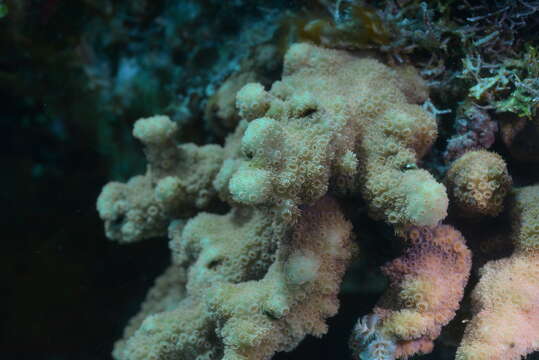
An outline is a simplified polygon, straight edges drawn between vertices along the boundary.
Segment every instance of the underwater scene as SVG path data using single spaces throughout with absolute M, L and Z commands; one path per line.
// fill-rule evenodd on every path
M 0 0 L 0 155 L 6 167 L 1 178 L 2 227 L 1 282 L 0 360 L 500 360 L 539 359 L 539 0 Z

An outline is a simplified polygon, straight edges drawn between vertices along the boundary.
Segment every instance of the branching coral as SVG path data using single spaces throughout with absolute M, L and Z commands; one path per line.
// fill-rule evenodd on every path
M 238 92 L 237 102 L 240 114 L 250 122 L 241 141 L 243 157 L 229 181 L 229 190 L 234 201 L 244 204 L 287 203 L 294 207 L 299 203 L 310 202 L 321 197 L 333 182 L 340 190 L 353 192 L 359 189 L 368 202 L 373 216 L 399 226 L 410 224 L 435 225 L 446 216 L 447 200 L 445 189 L 427 172 L 418 168 L 417 163 L 430 147 L 437 134 L 435 119 L 410 101 L 426 101 L 418 94 L 425 94 L 421 81 L 407 81 L 403 79 L 417 79 L 417 75 L 398 76 L 399 72 L 390 69 L 373 59 L 354 56 L 342 51 L 322 49 L 308 44 L 298 44 L 291 47 L 285 58 L 283 79 L 273 85 L 268 93 L 260 84 L 248 84 Z
M 407 357 L 417 353 L 427 353 L 432 351 L 433 345 L 432 341 L 439 336 L 442 326 L 446 325 L 454 316 L 464 292 L 471 266 L 471 253 L 466 246 L 463 238 L 457 230 L 447 225 L 441 225 L 433 229 L 412 227 L 408 230 L 406 240 L 410 245 L 403 255 L 383 267 L 384 272 L 390 280 L 390 286 L 374 310 L 374 316 L 377 320 L 376 324 L 368 327 L 375 329 L 365 332 L 364 320 L 360 319 L 352 335 L 351 346 L 355 353 L 363 353 L 373 346 L 372 341 L 383 339 L 393 345 L 394 352 L 388 355 L 388 359 Z
M 351 226 L 343 217 L 336 202 L 327 197 L 327 192 L 352 193 L 362 192 L 369 203 L 372 215 L 400 227 L 411 225 L 435 225 L 446 215 L 447 201 L 445 189 L 426 171 L 418 168 L 418 162 L 429 149 L 437 134 L 435 119 L 416 104 L 425 101 L 427 92 L 420 78 L 410 67 L 394 70 L 373 59 L 304 44 L 292 45 L 285 58 L 283 78 L 268 91 L 258 83 L 247 84 L 237 94 L 238 113 L 242 119 L 223 147 L 212 145 L 174 144 L 178 126 L 163 115 L 136 121 L 133 134 L 145 144 L 148 167 L 146 175 L 135 177 L 125 184 L 115 182 L 106 185 L 98 200 L 98 209 L 109 237 L 124 243 L 163 234 L 168 223 L 174 263 L 151 292 L 141 314 L 135 317 L 126 331 L 126 338 L 118 343 L 114 355 L 119 359 L 179 359 L 183 358 L 268 359 L 276 351 L 291 350 L 306 334 L 321 335 L 326 332 L 325 319 L 337 312 L 339 283 L 354 249 L 350 242 Z M 217 194 L 233 208 L 227 215 L 200 213 L 183 226 L 186 218 L 207 207 Z
M 327 332 L 326 318 L 336 314 L 338 307 L 337 296 L 341 279 L 352 253 L 351 234 L 351 225 L 343 217 L 334 201 L 328 198 L 320 200 L 312 207 L 307 209 L 291 233 L 291 238 L 288 243 L 282 243 L 275 256 L 276 260 L 261 280 L 236 284 L 225 284 L 214 289 L 209 297 L 209 307 L 222 326 L 216 333 L 222 337 L 225 344 L 224 359 L 268 359 L 277 351 L 291 351 L 308 333 L 319 337 Z
M 97 204 L 108 238 L 122 242 L 132 242 L 169 232 L 173 263 L 152 289 L 140 313 L 133 318 L 113 352 L 117 360 L 154 359 L 212 359 L 245 360 L 270 359 L 276 352 L 292 350 L 306 335 L 322 336 L 327 330 L 326 319 L 338 311 L 337 293 L 345 270 L 354 253 L 353 228 L 345 215 L 360 216 L 364 207 L 372 220 L 385 222 L 403 239 L 404 253 L 381 268 L 391 283 L 371 314 L 360 318 L 349 342 L 356 358 L 371 360 L 403 358 L 432 351 L 434 342 L 459 308 L 471 268 L 471 254 L 452 214 L 443 226 L 449 202 L 445 187 L 420 165 L 422 158 L 429 152 L 438 134 L 436 118 L 424 109 L 431 106 L 427 86 L 411 66 L 388 66 L 366 53 L 321 48 L 310 43 L 293 44 L 285 55 L 282 78 L 268 87 L 252 81 L 238 88 L 251 77 L 231 80 L 210 112 L 222 107 L 235 130 L 222 145 L 175 144 L 179 126 L 164 115 L 137 120 L 133 133 L 144 144 L 149 167 L 145 175 L 132 178 L 125 184 L 114 182 L 105 186 Z M 515 255 L 486 265 L 473 296 L 476 316 L 471 321 L 459 352 L 459 359 L 513 358 L 536 349 L 535 327 L 519 328 L 527 337 L 512 328 L 505 313 L 535 320 L 537 227 L 537 187 L 514 189 L 511 211 L 514 224 Z M 445 180 L 455 213 L 473 217 L 481 227 L 482 215 L 494 217 L 507 215 L 502 206 L 513 182 L 500 155 L 474 148 L 492 146 L 495 128 L 484 108 L 471 106 L 477 113 L 463 112 L 477 123 L 469 129 L 475 136 L 472 146 L 456 146 L 447 160 L 463 153 L 450 167 Z M 492 324 L 513 330 L 487 335 Z M 524 266 L 532 267 L 531 278 L 525 278 Z M 339 205 L 340 198 L 346 198 L 346 214 Z M 230 109 L 234 91 L 237 111 Z M 503 288 L 508 278 L 518 280 Z
M 233 130 L 241 118 L 236 110 L 236 94 L 245 84 L 257 81 L 266 85 L 272 83 L 267 74 L 273 74 L 281 64 L 280 59 L 276 54 L 277 50 L 275 46 L 269 44 L 264 46 L 259 46 L 255 48 L 253 54 L 242 61 L 239 66 L 239 70 L 228 77 L 213 94 L 208 100 L 204 112 L 204 120 L 212 131 L 216 133 Z
M 342 51 L 322 49 L 308 44 L 298 44 L 291 47 L 285 59 L 283 80 L 275 83 L 268 93 L 260 84 L 248 84 L 238 92 L 237 102 L 240 116 L 244 118 L 229 144 L 222 167 L 222 149 L 214 145 L 199 147 L 187 144 L 176 147 L 173 141 L 176 125 L 163 116 L 140 120 L 135 124 L 134 135 L 146 144 L 149 169 L 145 178 L 124 185 L 112 183 L 105 188 L 98 202 L 98 209 L 106 224 L 109 237 L 131 241 L 158 234 L 163 229 L 162 218 L 182 215 L 184 208 L 203 208 L 215 192 L 211 182 L 224 199 L 234 204 L 257 205 L 276 205 L 284 219 L 293 220 L 298 205 L 315 201 L 324 195 L 332 183 L 342 191 L 361 191 L 369 203 L 372 216 L 396 225 L 435 225 L 446 216 L 447 200 L 445 190 L 427 171 L 418 169 L 417 163 L 430 147 L 437 134 L 435 119 L 410 101 L 425 101 L 425 89 L 416 89 L 422 84 L 413 73 L 392 70 L 373 59 L 354 56 Z M 156 220 L 143 219 L 143 210 L 150 209 Z M 239 154 L 237 143 L 241 136 Z
M 193 144 L 176 145 L 175 140 L 177 125 L 164 115 L 138 120 L 132 134 L 146 145 L 146 155 L 148 162 L 148 169 L 146 175 L 133 177 L 125 184 L 114 182 L 107 184 L 98 198 L 97 207 L 100 216 L 105 222 L 106 233 L 109 238 L 123 242 L 134 242 L 148 237 L 164 235 L 170 218 L 191 213 L 195 210 L 205 208 L 215 195 L 212 182 L 222 163 L 223 149 L 216 145 L 197 146 Z
M 325 197 L 306 210 L 298 223 L 291 230 L 274 224 L 275 218 L 263 210 L 237 209 L 225 215 L 202 213 L 192 219 L 181 230 L 182 224 L 172 223 L 170 228 L 171 246 L 174 256 L 174 264 L 156 283 L 142 308 L 142 312 L 133 319 L 125 334 L 127 338 L 117 343 L 115 353 L 116 359 L 211 359 L 219 357 L 226 359 L 268 359 L 277 351 L 290 351 L 307 333 L 319 336 L 328 331 L 324 319 L 335 314 L 338 307 L 337 295 L 341 278 L 353 252 L 350 223 L 345 220 L 335 201 Z

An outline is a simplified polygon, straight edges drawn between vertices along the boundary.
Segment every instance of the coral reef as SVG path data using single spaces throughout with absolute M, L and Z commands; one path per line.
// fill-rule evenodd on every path
M 170 218 L 188 214 L 190 210 L 203 209 L 215 195 L 212 182 L 222 163 L 223 149 L 217 145 L 198 146 L 191 144 L 176 145 L 175 140 L 178 126 L 165 116 L 157 116 L 137 121 L 132 134 L 146 145 L 146 155 L 148 162 L 147 175 L 134 177 L 125 184 L 114 182 L 107 184 L 99 197 L 97 207 L 101 217 L 105 221 L 106 233 L 109 238 L 124 242 L 134 242 L 148 237 L 164 235 Z
M 253 45 L 232 61 L 238 67 L 206 80 L 209 91 L 202 95 L 198 82 L 184 99 L 183 111 L 138 119 L 132 133 L 144 146 L 148 164 L 146 174 L 105 185 L 96 205 L 108 238 L 125 244 L 168 234 L 173 263 L 152 287 L 139 313 L 130 322 L 114 350 L 116 360 L 210 359 L 245 360 L 270 359 L 275 353 L 294 349 L 307 335 L 321 336 L 328 331 L 326 320 L 338 312 L 340 283 L 358 248 L 371 252 L 377 242 L 388 245 L 381 270 L 389 283 L 373 310 L 358 319 L 349 340 L 354 359 L 389 360 L 433 352 L 435 341 L 457 343 L 456 337 L 440 335 L 455 316 L 470 317 L 456 359 L 515 359 L 537 350 L 537 308 L 538 189 L 535 174 L 523 174 L 511 162 L 535 162 L 538 143 L 535 47 L 518 38 L 539 6 L 523 1 L 509 9 L 496 2 L 491 12 L 482 1 L 463 16 L 463 7 L 442 2 L 388 1 L 384 10 L 366 1 L 319 1 L 313 9 L 265 17 L 272 24 L 265 35 L 247 42 Z M 197 144 L 183 142 L 197 117 L 213 134 Z M 280 80 L 271 75 L 282 65 L 275 57 L 284 53 Z M 380 231 L 363 232 L 364 220 Z M 465 301 L 467 281 L 474 290 Z M 456 46 L 458 55 L 450 55 L 449 46 Z M 512 242 L 515 251 L 506 257 Z
M 35 358 L 35 348 L 50 358 L 105 358 L 128 318 L 132 317 L 114 351 L 116 359 L 145 358 L 288 358 L 346 357 L 348 338 L 354 358 L 388 359 L 421 353 L 427 359 L 451 359 L 461 342 L 458 358 L 517 358 L 536 350 L 536 207 L 539 178 L 539 116 L 538 0 L 473 0 L 297 0 L 133 0 L 0 0 L 0 72 L 2 151 L 6 172 L 2 200 L 10 210 L 3 226 L 13 234 L 4 253 L 6 307 L 19 309 L 6 316 L 2 358 Z M 459 255 L 435 241 L 442 230 L 466 246 Z M 96 205 L 111 244 L 104 240 L 90 205 L 107 180 Z M 472 261 L 467 290 L 462 294 L 467 272 L 456 264 L 456 257 Z M 168 266 L 135 316 L 143 291 Z M 277 354 L 294 348 L 305 337 L 307 341 L 290 354 Z M 36 291 L 45 295 L 37 304 L 32 303 Z M 324 246 L 343 244 L 336 254 Z M 162 240 L 170 235 L 170 250 Z
M 135 123 L 133 134 L 146 145 L 147 175 L 135 177 L 125 184 L 113 182 L 105 186 L 98 200 L 98 209 L 110 238 L 124 243 L 164 234 L 167 224 L 172 234 L 177 234 L 189 212 L 203 209 L 217 193 L 234 208 L 228 216 L 200 214 L 187 222 L 179 240 L 173 235 L 171 244 L 176 265 L 188 271 L 187 296 L 173 312 L 148 315 L 137 331 L 129 330 L 124 350 L 115 350 L 118 358 L 162 358 L 170 353 L 179 358 L 186 353 L 209 357 L 221 352 L 225 358 L 267 358 L 276 351 L 289 350 L 308 333 L 320 335 L 327 331 L 322 319 L 335 313 L 338 284 L 352 251 L 348 241 L 351 229 L 331 200 L 322 200 L 331 186 L 337 193 L 363 193 L 371 206 L 371 215 L 403 228 L 408 225 L 433 226 L 446 216 L 447 201 L 445 189 L 426 171 L 418 168 L 417 161 L 428 151 L 437 133 L 433 116 L 406 100 L 425 101 L 424 95 L 418 97 L 415 86 L 421 83 L 409 68 L 404 76 L 373 59 L 355 56 L 342 51 L 328 50 L 305 44 L 292 45 L 285 58 L 283 79 L 273 84 L 269 93 L 258 83 L 247 84 L 237 94 L 237 105 L 242 121 L 223 147 L 212 145 L 174 144 L 177 125 L 164 115 L 141 119 Z M 219 338 L 222 346 L 215 348 L 183 341 L 173 342 L 171 333 L 185 330 L 183 315 L 195 303 L 202 306 L 193 296 L 209 300 L 205 309 L 198 308 L 203 327 Z M 257 309 L 239 309 L 238 304 L 248 300 L 249 304 L 260 304 Z M 207 286 L 218 278 L 226 280 L 228 284 Z M 151 309 L 162 309 L 160 299 L 157 305 L 146 305 Z M 168 273 L 158 284 L 170 282 Z M 257 321 L 246 319 L 254 313 L 258 314 Z M 317 252 L 332 257 L 323 260 Z M 271 293 L 274 299 L 263 305 Z M 293 240 L 285 240 L 291 230 Z M 229 251 L 230 247 L 239 252 L 235 255 Z

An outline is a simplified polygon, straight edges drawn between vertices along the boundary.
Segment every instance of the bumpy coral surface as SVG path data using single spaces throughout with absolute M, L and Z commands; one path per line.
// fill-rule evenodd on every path
M 539 185 L 515 189 L 512 201 L 513 232 L 511 236 L 515 246 L 515 252 L 509 257 L 487 263 L 481 270 L 481 279 L 472 294 L 475 313 L 467 328 L 463 339 L 455 358 L 459 360 L 517 360 L 530 353 L 539 350 L 539 288 L 537 284 L 539 280 Z
M 268 213 L 255 210 L 237 209 L 225 215 L 202 213 L 188 222 L 184 227 L 179 223 L 172 223 L 170 228 L 171 246 L 175 262 L 159 280 L 149 294 L 140 314 L 133 318 L 125 333 L 126 338 L 117 343 L 114 355 L 118 359 L 269 359 L 276 351 L 291 350 L 308 334 L 320 336 L 328 330 L 324 319 L 335 314 L 338 308 L 337 296 L 341 279 L 353 252 L 350 223 L 345 220 L 335 201 L 325 197 L 306 210 L 298 223 L 288 232 L 272 223 L 275 219 Z
M 507 258 L 487 263 L 481 270 L 481 279 L 472 296 L 477 312 L 467 327 L 464 338 L 457 352 L 456 360 L 517 360 L 530 353 L 539 349 L 539 290 L 537 286 L 539 279 L 539 261 L 537 255 L 531 256 L 524 254 L 518 254 Z
M 372 59 L 298 43 L 290 48 L 285 58 L 283 79 L 273 84 L 270 92 L 258 83 L 247 84 L 238 93 L 236 102 L 241 120 L 235 132 L 227 138 L 224 148 L 216 145 L 196 146 L 192 144 L 175 145 L 177 125 L 164 115 L 138 120 L 132 133 L 145 145 L 148 168 L 146 175 L 135 177 L 125 184 L 115 182 L 106 185 L 98 200 L 98 209 L 110 238 L 124 243 L 163 234 L 169 222 L 174 264 L 156 284 L 140 314 L 133 319 L 123 340 L 116 345 L 115 356 L 119 359 L 178 359 L 183 358 L 268 359 L 275 351 L 291 350 L 306 334 L 321 335 L 327 331 L 324 320 L 337 312 L 339 283 L 352 252 L 350 225 L 343 217 L 334 201 L 324 196 L 332 189 L 341 193 L 361 191 L 369 202 L 372 215 L 397 225 L 436 225 L 446 214 L 447 200 L 445 189 L 427 171 L 418 169 L 417 163 L 430 147 L 436 136 L 436 123 L 432 116 L 413 103 L 425 100 L 425 87 L 411 68 L 393 70 Z M 234 208 L 226 215 L 201 213 L 184 224 L 184 219 L 209 204 L 218 195 Z
M 537 253 L 539 246 L 538 186 L 514 189 L 505 161 L 495 153 L 464 146 L 449 147 L 452 156 L 466 152 L 451 164 L 445 179 L 448 191 L 421 165 L 437 137 L 436 111 L 428 97 L 428 87 L 412 66 L 388 66 L 367 54 L 318 47 L 309 43 L 293 44 L 284 57 L 282 78 L 269 87 L 253 81 L 257 74 L 231 77 L 208 103 L 206 122 L 221 122 L 221 131 L 236 126 L 222 145 L 175 144 L 179 126 L 164 115 L 137 120 L 132 134 L 144 144 L 148 165 L 147 174 L 134 177 L 126 183 L 113 182 L 106 185 L 96 203 L 108 237 L 119 242 L 132 242 L 169 233 L 172 265 L 156 282 L 138 314 L 131 321 L 113 350 L 116 360 L 211 359 L 242 360 L 270 359 L 276 352 L 292 350 L 306 335 L 322 336 L 327 330 L 326 319 L 338 312 L 337 296 L 344 272 L 355 251 L 353 220 L 364 214 L 391 227 L 402 238 L 403 253 L 382 268 L 390 284 L 372 313 L 359 318 L 349 342 L 356 360 L 390 360 L 430 352 L 434 342 L 459 308 L 471 268 L 471 254 L 459 230 L 460 215 L 475 218 L 467 225 L 482 228 L 487 218 L 512 218 L 513 256 L 485 264 L 472 298 L 474 313 L 456 357 L 460 359 L 515 359 L 537 349 Z M 484 121 L 474 129 L 482 148 L 493 144 L 495 127 L 485 108 L 475 107 Z M 477 239 L 463 230 L 472 248 L 483 245 L 485 239 Z M 451 199 L 451 214 L 446 225 L 442 225 Z M 432 156 L 445 156 L 437 149 Z
M 353 56 L 341 51 L 322 49 L 306 44 L 295 44 L 285 56 L 283 80 L 274 83 L 269 93 L 258 83 L 248 84 L 237 93 L 238 112 L 244 119 L 225 148 L 224 163 L 222 149 L 215 145 L 199 147 L 190 144 L 175 146 L 176 125 L 163 116 L 139 120 L 135 125 L 134 135 L 144 143 L 149 164 L 145 178 L 126 184 L 112 183 L 105 188 L 98 201 L 98 210 L 105 221 L 108 237 L 127 241 L 133 241 L 162 233 L 164 229 L 164 219 L 182 215 L 187 210 L 204 208 L 217 189 L 223 198 L 233 204 L 254 205 L 277 205 L 284 220 L 293 220 L 299 204 L 312 202 L 322 197 L 332 185 L 342 191 L 361 191 L 368 202 L 373 216 L 399 226 L 414 224 L 434 226 L 445 217 L 448 203 L 445 188 L 426 171 L 418 168 L 417 162 L 428 150 L 437 134 L 435 118 L 410 101 L 418 101 L 418 95 L 425 92 L 415 88 L 420 82 L 413 73 L 399 79 L 397 72 L 372 59 Z
M 307 44 L 296 44 L 291 47 L 285 57 L 283 78 L 266 91 L 260 84 L 248 84 L 238 92 L 237 100 L 240 116 L 250 121 L 241 142 L 242 159 L 231 176 L 229 188 L 233 201 L 253 205 L 290 201 L 294 204 L 309 202 L 321 197 L 332 183 L 343 191 L 355 191 L 358 187 L 369 203 L 372 216 L 400 226 L 411 224 L 433 226 L 445 217 L 448 202 L 445 190 L 427 171 L 418 168 L 417 163 L 429 149 L 437 134 L 435 119 L 414 102 L 425 101 L 423 85 L 416 75 L 408 70 L 404 76 L 373 59 L 354 56 L 342 51 L 323 49 Z
M 453 162 L 446 175 L 446 186 L 453 204 L 457 209 L 461 215 L 472 216 L 486 215 L 495 216 L 499 214 L 503 208 L 503 201 L 511 187 L 512 183 L 512 179 L 508 173 L 507 167 L 502 157 L 495 153 L 482 150 L 484 151 L 469 151 Z
M 513 191 L 511 214 L 512 223 L 513 227 L 512 240 L 515 246 L 516 251 L 533 253 L 539 249 L 539 185 L 535 185 L 521 188 L 518 188 Z
M 433 229 L 413 227 L 408 230 L 406 240 L 410 245 L 403 255 L 383 267 L 383 271 L 390 280 L 390 286 L 374 310 L 374 316 L 379 320 L 369 328 L 375 327 L 369 332 L 365 332 L 364 320 L 360 319 L 352 335 L 351 346 L 355 353 L 363 353 L 373 346 L 373 342 L 383 339 L 393 347 L 393 353 L 387 354 L 389 359 L 407 357 L 417 353 L 427 353 L 432 351 L 433 345 L 432 341 L 438 337 L 442 327 L 453 318 L 462 298 L 471 267 L 471 253 L 466 246 L 464 239 L 458 231 L 447 225 L 441 225 Z
M 222 163 L 222 148 L 216 145 L 197 146 L 193 144 L 176 145 L 175 136 L 178 130 L 177 125 L 165 116 L 153 116 L 155 117 L 137 120 L 132 134 L 145 145 L 148 167 L 146 175 L 133 177 L 126 184 L 111 182 L 105 186 L 97 201 L 97 209 L 105 224 L 106 233 L 109 238 L 122 242 L 134 242 L 148 237 L 164 235 L 170 218 L 189 214 L 198 209 L 203 209 L 216 194 L 211 184 Z

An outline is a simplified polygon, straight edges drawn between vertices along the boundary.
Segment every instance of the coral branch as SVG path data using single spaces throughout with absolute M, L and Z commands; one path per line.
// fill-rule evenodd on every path
M 406 239 L 410 245 L 403 255 L 383 267 L 383 271 L 390 280 L 390 286 L 374 310 L 374 316 L 378 319 L 374 325 L 364 326 L 365 320 L 360 319 L 352 335 L 351 346 L 355 353 L 368 353 L 373 344 L 383 340 L 384 345 L 389 341 L 393 346 L 386 345 L 388 359 L 405 358 L 417 353 L 427 353 L 432 351 L 433 345 L 432 341 L 439 336 L 442 326 L 446 325 L 454 316 L 464 292 L 471 266 L 471 253 L 465 245 L 464 239 L 458 231 L 447 225 L 441 225 L 433 229 L 413 227 L 408 230 Z M 394 353 L 389 357 L 389 349 L 394 349 Z M 379 359 L 368 355 L 365 359 Z
M 271 226 L 274 218 L 263 212 L 237 210 L 225 215 L 201 214 L 188 222 L 182 230 L 174 222 L 171 227 L 171 243 L 175 264 L 155 285 L 142 308 L 142 312 L 133 319 L 126 333 L 127 338 L 117 343 L 114 354 L 117 359 L 212 359 L 219 356 L 225 359 L 270 359 L 275 352 L 292 350 L 307 334 L 320 336 L 328 330 L 324 320 L 337 312 L 338 304 L 337 296 L 341 279 L 353 252 L 350 223 L 345 220 L 335 201 L 325 197 L 305 211 L 298 223 L 291 231 L 279 231 L 279 226 Z

